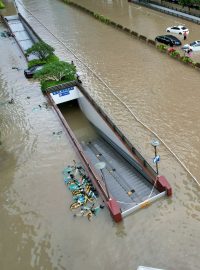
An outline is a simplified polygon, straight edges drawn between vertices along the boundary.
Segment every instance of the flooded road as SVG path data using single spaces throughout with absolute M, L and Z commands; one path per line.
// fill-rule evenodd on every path
M 90 224 L 86 219 L 75 219 L 69 210 L 70 194 L 65 190 L 61 173 L 63 168 L 77 158 L 72 146 L 53 110 L 43 105 L 46 101 L 39 89 L 38 83 L 25 80 L 23 73 L 26 64 L 13 39 L 0 38 L 1 59 L 0 68 L 0 121 L 1 126 L 0 167 L 1 174 L 0 191 L 0 269 L 14 269 L 18 270 L 37 269 L 102 269 L 137 269 L 137 265 L 143 265 L 173 270 L 199 269 L 200 201 L 199 190 L 195 182 L 162 144 L 159 149 L 161 156 L 160 170 L 169 180 L 172 185 L 174 193 L 173 198 L 160 200 L 150 207 L 127 218 L 119 225 L 113 224 L 105 208 Z M 154 49 L 115 30 L 97 21 L 83 13 L 58 1 L 24 1 L 23 5 L 47 27 L 49 32 L 27 11 L 19 5 L 20 11 L 43 39 L 54 47 L 61 58 L 69 61 L 73 60 L 82 73 L 81 77 L 90 94 L 108 113 L 138 149 L 152 162 L 153 150 L 149 143 L 153 135 L 139 123 L 112 93 L 110 89 L 145 123 L 162 138 L 187 166 L 197 179 L 200 179 L 198 165 L 200 156 L 199 141 L 200 126 L 199 117 L 199 76 L 198 72 L 159 53 Z M 120 23 L 137 25 L 136 31 L 145 34 L 146 29 L 145 20 L 154 25 L 152 32 L 160 33 L 166 19 L 166 24 L 173 25 L 175 18 L 162 15 L 162 17 L 156 16 L 140 17 L 141 13 L 136 16 L 127 16 L 127 9 L 146 12 L 145 8 L 137 9 L 128 5 L 126 1 L 87 1 L 83 4 L 110 18 Z M 105 86 L 83 63 L 96 73 L 109 87 Z M 51 135 L 56 131 L 63 131 L 59 137 Z M 196 39 L 196 26 L 191 24 Z M 15 99 L 15 104 L 7 103 L 11 98 Z M 65 46 L 52 36 L 51 31 Z M 11 67 L 20 67 L 19 72 Z M 66 50 L 66 46 L 72 51 Z

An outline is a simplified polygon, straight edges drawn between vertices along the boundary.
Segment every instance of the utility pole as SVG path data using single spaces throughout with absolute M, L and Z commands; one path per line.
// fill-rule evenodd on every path
M 154 148 L 155 153 L 155 157 L 154 157 L 153 161 L 156 165 L 156 170 L 157 176 L 159 174 L 158 165 L 159 160 L 160 162 L 160 157 L 161 156 L 157 155 L 157 145 L 158 147 L 160 143 L 159 142 L 157 139 L 153 139 L 151 142 L 151 144 Z

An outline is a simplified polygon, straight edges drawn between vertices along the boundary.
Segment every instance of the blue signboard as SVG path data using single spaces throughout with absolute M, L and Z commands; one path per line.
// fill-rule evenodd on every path
M 153 163 L 156 163 L 160 161 L 160 156 L 158 154 L 155 158 L 154 156 Z
M 56 91 L 51 94 L 55 95 L 59 95 L 59 97 L 66 96 L 64 95 L 69 95 L 70 93 L 70 91 L 74 90 L 74 87 L 69 87 L 64 89 L 63 89 L 59 91 Z

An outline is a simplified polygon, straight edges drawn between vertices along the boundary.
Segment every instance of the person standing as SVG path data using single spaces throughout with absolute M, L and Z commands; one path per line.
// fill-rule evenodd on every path
M 191 57 L 192 57 L 192 50 L 190 49 L 188 49 L 188 56 Z
M 184 37 L 184 40 L 188 39 L 187 38 L 187 33 L 185 32 L 183 33 Z

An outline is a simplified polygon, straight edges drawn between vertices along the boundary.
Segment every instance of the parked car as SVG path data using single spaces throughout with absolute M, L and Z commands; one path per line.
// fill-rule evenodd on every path
M 37 65 L 35 66 L 34 66 L 30 68 L 24 70 L 24 74 L 26 78 L 32 78 L 36 72 L 42 69 L 43 67 L 43 65 Z
M 177 38 L 175 36 L 169 35 L 163 35 L 161 36 L 157 36 L 155 39 L 155 41 L 163 43 L 172 47 L 173 46 L 179 46 L 181 45 L 181 41 Z
M 168 32 L 169 32 L 177 34 L 184 35 L 185 32 L 188 36 L 189 32 L 189 29 L 184 26 L 180 25 L 177 26 L 168 27 L 166 30 Z
M 200 51 L 200 40 L 196 40 L 198 41 L 195 41 L 189 44 L 184 45 L 181 49 L 185 50 Z

